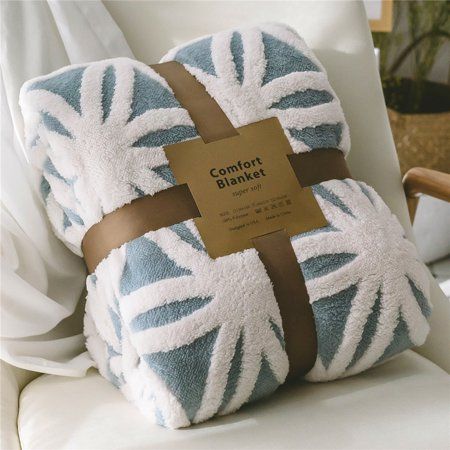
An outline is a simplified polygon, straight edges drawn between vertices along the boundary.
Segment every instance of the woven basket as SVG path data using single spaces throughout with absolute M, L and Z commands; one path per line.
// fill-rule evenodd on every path
M 406 173 L 410 168 L 418 166 L 442 171 L 450 174 L 450 112 L 419 114 L 403 114 L 388 108 L 388 113 L 392 131 L 400 163 L 402 174 Z

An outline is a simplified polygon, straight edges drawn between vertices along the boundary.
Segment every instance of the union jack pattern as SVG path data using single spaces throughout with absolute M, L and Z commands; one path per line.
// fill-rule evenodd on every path
M 288 369 L 281 319 L 271 284 L 255 249 L 211 260 L 192 220 L 148 233 L 112 251 L 87 280 L 88 295 L 84 325 L 88 348 L 102 373 L 152 420 L 169 427 L 181 427 L 236 410 L 245 403 L 268 395 L 284 382 Z M 26 83 L 20 93 L 30 158 L 41 174 L 40 191 L 56 234 L 78 255 L 84 233 L 107 214 L 141 196 L 153 194 L 176 184 L 164 153 L 164 146 L 199 136 L 187 111 L 180 106 L 166 82 L 147 66 L 131 59 L 121 58 L 68 67 Z M 292 244 L 303 272 L 315 317 L 319 347 L 317 362 L 306 378 L 317 382 L 354 374 L 424 341 L 429 313 L 427 276 L 413 246 L 404 236 L 400 224 L 372 188 L 359 181 L 331 181 L 313 186 L 314 194 L 330 225 L 292 238 Z M 183 64 L 217 101 L 235 127 L 277 116 L 295 153 L 333 147 L 347 153 L 350 145 L 348 127 L 338 100 L 319 61 L 294 31 L 280 24 L 228 31 L 198 39 L 170 51 L 162 61 L 176 60 Z

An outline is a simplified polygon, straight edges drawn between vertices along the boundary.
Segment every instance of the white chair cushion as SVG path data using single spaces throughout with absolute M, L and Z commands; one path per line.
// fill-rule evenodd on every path
M 356 377 L 323 384 L 298 383 L 283 387 L 268 399 L 246 407 L 237 413 L 186 429 L 170 430 L 151 424 L 113 387 L 93 369 L 84 379 L 43 375 L 29 384 L 20 396 L 19 433 L 23 450 L 40 449 L 64 450 L 69 449 L 84 450 L 147 449 L 181 450 L 222 449 L 334 449 L 374 449 L 443 450 L 449 447 L 449 424 L 450 376 L 440 368 L 414 352 L 408 351 L 394 360 Z

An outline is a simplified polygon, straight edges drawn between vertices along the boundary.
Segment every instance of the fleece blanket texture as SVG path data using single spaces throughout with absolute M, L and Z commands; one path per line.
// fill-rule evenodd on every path
M 87 346 L 100 371 L 154 422 L 174 428 L 200 422 L 218 414 L 228 414 L 246 403 L 270 394 L 285 380 L 289 366 L 283 338 L 283 326 L 271 282 L 254 248 L 214 260 L 208 254 L 192 219 L 148 233 L 112 251 L 86 280 L 88 292 L 85 319 Z M 55 232 L 67 246 L 80 256 L 80 245 L 85 232 L 105 215 L 141 196 L 153 194 L 176 184 L 162 147 L 199 136 L 187 111 L 181 107 L 166 82 L 146 65 L 126 57 L 67 67 L 24 84 L 20 99 L 26 126 L 26 139 L 31 162 L 41 171 L 40 190 Z M 362 182 L 348 179 L 327 181 L 313 186 L 313 192 L 330 225 L 292 238 L 292 244 L 304 276 L 315 318 L 318 340 L 317 362 L 305 378 L 311 381 L 326 381 L 358 373 L 410 347 L 422 344 L 429 330 L 427 319 L 430 313 L 428 277 L 413 245 L 405 237 L 401 225 L 374 190 Z M 177 60 L 206 87 L 236 127 L 277 116 L 295 153 L 333 147 L 347 154 L 350 145 L 349 132 L 340 103 L 328 81 L 324 68 L 294 30 L 281 25 L 271 24 L 222 32 L 196 40 L 171 50 L 162 61 Z

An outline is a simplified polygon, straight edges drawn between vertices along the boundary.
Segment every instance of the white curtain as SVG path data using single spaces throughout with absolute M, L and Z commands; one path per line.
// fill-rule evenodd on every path
M 122 33 L 100 1 L 49 1 L 17 2 L 1 2 L 1 131 L 1 358 L 11 364 L 28 370 L 70 376 L 82 376 L 93 363 L 85 349 L 82 332 L 83 296 L 85 273 L 82 260 L 70 252 L 53 234 L 37 189 L 37 175 L 26 160 L 23 148 L 23 125 L 17 97 L 21 86 L 28 79 L 45 74 L 66 65 L 120 56 L 134 57 Z

